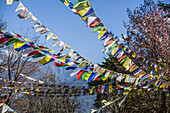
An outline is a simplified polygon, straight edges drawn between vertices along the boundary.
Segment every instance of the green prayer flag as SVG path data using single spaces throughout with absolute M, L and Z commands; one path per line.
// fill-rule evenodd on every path
M 32 47 L 35 49 L 41 49 L 38 47 Z
M 84 72 L 81 77 L 82 77 L 82 80 L 84 80 L 88 72 Z
M 36 58 L 45 56 L 45 55 L 41 53 L 39 54 L 33 55 L 32 58 Z
M 103 23 L 100 23 L 94 27 L 93 32 L 94 33 L 102 29 L 103 25 L 104 27 Z
M 79 5 L 86 2 L 88 0 L 77 0 L 75 4 L 73 6 L 73 8 L 79 7 L 77 6 Z
M 98 81 L 101 81 L 105 76 L 104 75 L 100 77 Z
M 120 63 L 121 65 L 128 57 L 127 56 L 123 59 L 122 60 Z
M 4 44 L 7 46 L 19 41 L 18 39 L 12 39 L 10 40 Z

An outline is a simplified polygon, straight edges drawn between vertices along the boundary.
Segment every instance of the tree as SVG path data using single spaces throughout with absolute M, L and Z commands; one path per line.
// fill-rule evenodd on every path
M 168 84 L 169 76 L 169 56 L 170 52 L 169 43 L 170 30 L 169 23 L 170 25 L 168 12 L 169 10 L 169 5 L 159 1 L 156 5 L 153 0 L 144 0 L 144 5 L 141 5 L 138 7 L 133 11 L 129 9 L 127 9 L 128 16 L 130 20 L 129 21 L 128 23 L 124 23 L 124 25 L 127 30 L 127 35 L 122 35 L 123 40 L 124 38 L 124 43 L 121 45 L 125 45 L 139 55 L 142 56 L 152 62 L 156 63 L 160 65 L 165 69 L 163 70 L 158 70 L 156 72 L 154 68 L 147 65 L 140 61 L 129 56 L 132 60 L 136 64 L 142 69 L 148 73 L 155 71 L 153 74 L 158 75 L 163 74 L 163 80 L 167 82 Z M 169 103 L 168 92 L 162 92 L 160 90 L 156 91 L 143 91 L 145 92 L 141 94 L 138 92 L 130 92 L 126 100 L 118 110 L 116 110 L 117 106 L 112 104 L 110 109 L 106 108 L 104 108 L 104 112 L 105 112 L 111 109 L 112 112 L 159 112 L 164 113 L 168 112 L 169 108 L 168 109 Z M 106 60 L 101 66 L 107 69 L 116 71 L 126 73 L 130 73 L 124 71 L 123 67 L 121 71 L 119 71 L 118 66 L 121 67 L 121 65 L 117 63 L 113 56 L 109 55 L 109 58 L 104 60 Z M 101 101 L 103 97 L 107 100 L 110 96 L 111 95 L 97 95 L 95 106 L 98 108 L 102 106 Z M 114 98 L 113 94 L 112 96 L 112 100 Z
M 170 56 L 169 58 L 170 50 L 170 45 L 169 47 L 170 41 L 169 42 L 170 36 L 170 30 L 169 23 L 170 25 L 169 18 L 169 5 L 159 1 L 156 5 L 153 0 L 144 0 L 144 5 L 141 5 L 138 7 L 133 11 L 127 9 L 128 16 L 130 20 L 129 21 L 129 22 L 124 24 L 124 25 L 127 30 L 127 37 L 123 37 L 125 41 L 124 41 L 127 46 L 132 50 L 137 53 L 137 54 L 146 58 L 150 61 L 158 64 L 165 68 L 163 69 L 165 70 L 157 70 L 156 72 L 154 68 L 144 64 L 143 62 L 139 62 L 138 60 L 131 58 L 132 59 L 140 64 L 142 68 L 148 72 L 154 71 L 153 75 L 154 74 L 157 75 L 162 74 L 163 78 L 164 76 L 164 81 L 169 80 L 169 66 L 170 60 L 169 62 Z M 168 112 L 168 102 L 169 100 L 166 92 L 164 92 L 156 91 L 152 93 L 146 92 L 146 94 L 139 97 L 143 98 L 144 96 L 144 102 L 147 103 L 149 102 L 150 107 L 148 111 L 153 112 L 160 112 L 164 113 Z M 147 107 L 149 105 L 145 105 L 143 102 L 142 105 L 143 106 Z M 132 108 L 134 104 L 130 106 Z M 149 101 L 146 99 L 148 97 Z

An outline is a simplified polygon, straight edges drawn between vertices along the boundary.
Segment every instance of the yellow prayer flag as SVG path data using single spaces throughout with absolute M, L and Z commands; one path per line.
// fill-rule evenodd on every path
M 93 92 L 93 88 L 94 90 L 95 86 L 92 86 L 89 93 L 92 94 Z
M 108 77 L 104 77 L 102 80 L 104 81 L 107 80 L 107 79 L 110 75 Z
M 64 3 L 67 7 L 69 5 L 70 1 L 68 0 L 64 0 Z
M 130 58 L 128 57 L 123 64 L 123 68 L 124 67 L 127 69 L 129 69 L 130 65 Z
M 89 78 L 92 73 L 93 72 L 88 72 L 86 76 L 85 75 L 85 80 L 87 80 L 87 82 Z
M 83 67 L 87 64 L 88 60 L 84 60 L 81 62 L 80 63 L 78 66 L 79 67 Z
M 24 21 L 25 21 L 33 16 L 33 15 L 30 11 L 27 17 L 26 17 Z
M 27 42 L 32 42 L 30 39 L 26 38 L 23 40 L 29 41 Z
M 39 60 L 38 62 L 42 64 L 44 64 L 48 63 L 51 59 L 51 57 L 47 56 L 45 56 L 45 57 Z
M 50 49 L 48 49 L 48 52 L 54 52 L 54 50 Z
M 134 59 L 136 55 L 136 53 L 133 53 L 132 56 Z
M 126 47 L 124 47 L 123 50 L 126 51 Z
M 0 35 L 2 31 L 2 33 L 6 33 L 5 32 L 4 30 L 0 30 Z
M 128 90 L 124 90 L 123 95 L 126 95 L 130 92 Z
M 32 17 L 31 15 L 32 21 L 33 22 L 34 22 L 38 20 L 34 15 Z
M 91 7 L 90 3 L 87 1 L 83 3 L 81 3 L 75 8 L 77 12 L 78 12 L 80 16 L 84 16 L 86 13 Z
M 104 26 L 102 30 L 100 32 L 98 36 L 98 40 L 100 40 L 102 36 L 106 33 L 107 30 L 105 26 Z
M 24 45 L 25 43 L 21 41 L 17 42 L 14 43 L 14 48 L 18 48 Z
M 72 93 L 72 89 L 71 88 L 68 92 L 70 95 Z
M 139 81 L 139 78 L 137 78 L 135 82 L 135 84 L 136 86 Z
M 159 89 L 156 87 L 154 87 L 155 91 L 157 91 Z
M 82 19 L 84 22 L 87 18 L 87 16 L 84 16 Z
M 115 54 L 119 48 L 119 46 L 117 46 L 114 48 L 113 49 L 111 53 L 111 55 L 115 55 Z
M 112 85 L 109 85 L 109 93 L 112 93 Z
M 61 57 L 59 61 L 65 63 L 66 59 L 67 58 L 62 57 L 62 59 Z
M 165 84 L 166 83 L 162 83 L 160 86 L 160 88 L 164 88 L 163 87 Z
M 6 4 L 8 5 L 12 5 L 13 1 L 14 0 L 6 0 Z
M 140 75 L 139 76 L 140 78 L 146 74 L 146 72 L 144 72 Z
M 127 73 L 125 80 L 125 82 L 128 82 L 129 76 Z

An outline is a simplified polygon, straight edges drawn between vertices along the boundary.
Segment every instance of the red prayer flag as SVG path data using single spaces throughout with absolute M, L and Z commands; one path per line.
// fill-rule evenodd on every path
M 40 54 L 40 52 L 36 50 L 37 51 L 34 51 L 28 54 L 27 57 L 30 56 L 38 54 Z
M 1 44 L 9 40 L 9 39 L 5 37 L 1 37 L 3 38 L 0 38 L 0 44 Z

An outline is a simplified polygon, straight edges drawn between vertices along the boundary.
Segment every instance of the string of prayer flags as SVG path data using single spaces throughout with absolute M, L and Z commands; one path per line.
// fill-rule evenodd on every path
M 24 77 L 35 82 L 37 82 L 41 84 L 44 84 L 44 82 L 40 80 L 38 80 L 29 76 L 25 75 L 21 73 L 20 76 Z M 0 68 L 4 69 L 6 72 L 8 69 L 8 68 L 1 66 L 0 67 Z M 8 80 L 3 80 L 6 81 Z M 11 68 L 10 67 L 10 69 L 11 69 Z M 13 81 L 12 82 L 13 84 Z
M 127 49 L 124 45 L 120 44 L 119 46 L 124 52 L 128 53 L 131 57 L 135 58 L 140 61 L 141 61 L 146 64 L 155 69 L 156 72 L 158 68 L 159 69 L 160 70 L 164 68 L 160 65 L 158 65 L 150 61 L 145 59 L 144 57 L 140 56 L 128 48 Z M 159 68 L 157 67 L 161 67 Z M 150 63 L 149 64 L 149 62 L 150 62 Z
M 89 28 L 95 28 L 93 32 L 96 32 L 97 30 L 95 29 L 98 28 L 99 31 L 98 32 L 99 32 L 99 35 L 98 38 L 100 40 L 101 39 L 101 40 L 104 40 L 107 39 L 110 36 L 110 34 L 104 26 L 102 30 L 99 30 L 100 28 L 97 27 L 98 24 L 101 23 L 101 20 L 97 17 L 96 13 L 94 11 L 90 5 L 88 6 L 91 7 L 91 8 L 88 9 L 88 11 L 85 12 L 87 13 L 87 17 L 86 14 L 80 14 L 81 12 L 79 12 L 79 9 L 77 9 L 78 11 L 77 11 L 79 14 L 82 17 L 83 21 L 86 21 L 86 22 Z M 120 64 L 123 64 L 125 62 L 125 65 L 122 65 L 128 68 L 129 66 L 127 66 L 127 63 L 128 61 L 131 62 L 131 60 L 130 61 L 128 56 L 121 56 L 120 60 L 119 60 Z M 75 9 L 77 7 L 80 8 L 81 10 L 86 10 L 86 8 L 84 6 L 81 6 L 83 3 L 85 3 L 86 1 L 80 1 L 78 0 L 76 1 L 76 3 L 73 5 Z M 118 46 L 117 41 L 116 44 L 114 45 L 113 47 L 110 46 L 109 48 L 104 49 L 103 52 L 106 53 L 108 50 L 111 47 L 111 48 L 114 48 L 115 45 L 117 44 L 117 46 Z M 115 54 L 117 52 L 117 49 L 118 47 L 114 51 L 112 50 L 112 55 Z M 121 55 L 123 55 L 123 52 L 119 52 L 119 53 L 117 53 L 119 55 L 119 53 L 121 53 Z M 134 56 L 134 54 L 133 54 L 133 57 L 136 57 L 136 55 Z M 89 15 L 94 15 L 94 16 L 89 16 Z M 96 20 L 99 20 L 96 22 Z M 151 65 L 153 66 L 151 62 Z M 90 18 L 92 18 L 91 20 Z M 94 24 L 92 25 L 92 23 Z M 128 59 L 127 61 L 126 59 Z M 80 6 L 80 7 L 77 6 Z M 117 56 L 120 57 L 120 56 Z M 156 67 L 155 65 L 154 66 Z M 88 3 L 89 4 L 89 2 Z M 96 23 L 98 23 L 96 24 Z M 95 27 L 96 26 L 96 28 Z M 71 3 L 71 2 L 70 2 Z M 81 7 L 81 8 L 80 7 Z M 90 13 L 89 13 L 90 12 Z M 84 15 L 85 15 L 85 16 Z M 91 26 L 90 26 L 91 25 Z M 113 37 L 112 37 L 113 38 Z M 110 45 L 110 44 L 109 44 Z M 125 61 L 126 61 L 126 62 Z
M 116 93 L 115 91 L 117 90 L 121 90 L 122 95 L 127 95 L 129 91 L 133 90 L 137 90 L 137 91 L 141 89 L 148 90 L 153 90 L 153 87 L 147 86 L 138 86 L 135 88 L 128 87 L 124 85 L 120 85 L 112 86 L 113 85 L 105 86 L 63 86 L 59 85 L 58 87 L 54 88 L 55 87 L 51 88 L 40 88 L 42 87 L 35 88 L 19 87 L 15 88 L 17 87 L 7 87 L 1 86 L 0 88 L 4 90 L 14 90 L 16 92 L 20 92 L 22 91 L 31 93 L 42 94 L 86 94 L 91 95 L 92 93 L 92 95 L 97 93 L 99 94 Z M 162 88 L 161 91 L 167 91 L 168 86 L 166 85 L 163 90 Z
M 54 41 L 53 46 L 54 48 L 57 44 L 59 47 L 64 46 L 60 51 L 61 52 L 65 50 L 66 48 L 71 49 L 70 47 L 65 44 L 65 43 L 58 39 L 59 38 L 55 35 L 47 28 L 38 20 L 37 20 L 35 16 L 34 20 L 33 17 L 34 17 L 32 13 L 28 11 L 28 14 L 26 18 L 24 19 L 26 20 L 31 17 L 35 22 L 36 21 L 34 25 L 31 27 L 37 30 L 34 32 L 40 32 L 40 36 L 41 35 L 48 32 L 50 33 L 47 35 L 46 36 L 46 40 L 48 40 L 52 37 Z M 20 10 L 25 11 L 25 9 L 27 9 L 20 1 L 19 4 L 16 10 L 16 12 Z M 66 5 L 70 3 L 68 2 L 70 1 L 66 0 L 61 1 L 64 2 Z

